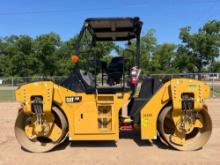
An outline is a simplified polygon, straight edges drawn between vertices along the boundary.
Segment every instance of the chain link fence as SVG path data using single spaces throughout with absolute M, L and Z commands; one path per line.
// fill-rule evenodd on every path
M 48 77 L 36 76 L 34 77 L 0 77 L 0 102 L 7 101 L 15 101 L 15 91 L 18 86 L 32 82 L 38 81 L 42 81 L 49 80 L 59 84 L 60 83 L 68 77 L 66 76 L 58 76 Z M 161 79 L 180 78 L 188 78 L 197 79 L 206 82 L 211 88 L 211 97 L 220 97 L 220 73 L 186 73 L 182 74 L 151 74 L 150 76 L 154 77 L 158 77 Z
M 152 74 L 149 76 L 155 77 L 159 77 L 160 79 L 164 79 L 181 78 L 189 78 L 199 80 L 204 82 L 210 86 L 211 90 L 211 98 L 220 97 L 220 73 L 180 73 L 176 73 L 174 74 Z
M 7 101 L 15 101 L 15 91 L 17 87 L 22 85 L 25 84 L 38 81 L 52 81 L 59 84 L 60 83 L 68 77 L 66 76 L 52 76 L 54 77 L 46 76 L 37 76 L 33 77 L 0 77 L 0 102 Z

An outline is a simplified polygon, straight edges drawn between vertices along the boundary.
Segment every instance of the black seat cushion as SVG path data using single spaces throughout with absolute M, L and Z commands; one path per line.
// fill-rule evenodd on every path
M 120 83 L 121 78 L 123 74 L 123 69 L 124 61 L 123 57 L 116 57 L 112 58 L 112 59 L 108 67 L 107 68 L 108 81 L 107 81 L 109 85 L 113 85 L 115 82 L 116 84 Z

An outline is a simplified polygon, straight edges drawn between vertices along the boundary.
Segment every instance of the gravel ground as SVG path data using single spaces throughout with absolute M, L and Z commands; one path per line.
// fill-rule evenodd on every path
M 182 164 L 191 164 L 189 165 L 198 164 L 202 165 L 205 164 L 220 164 L 220 103 L 220 99 L 211 99 L 207 101 L 212 119 L 213 123 L 213 130 L 211 138 L 206 146 L 201 150 L 190 152 L 180 152 L 168 148 L 159 141 L 151 142 L 139 140 L 139 136 L 137 132 L 125 133 L 121 135 L 121 139 L 116 143 L 110 142 L 70 142 L 66 141 L 60 146 L 48 153 L 41 153 L 35 154 L 22 150 L 15 138 L 14 133 L 14 124 L 17 113 L 18 104 L 14 102 L 0 103 L 0 165 L 29 164 L 33 165 L 38 164 L 75 164 L 79 165 L 88 164 L 94 165 L 113 164 L 136 164 L 171 164 L 175 165 Z

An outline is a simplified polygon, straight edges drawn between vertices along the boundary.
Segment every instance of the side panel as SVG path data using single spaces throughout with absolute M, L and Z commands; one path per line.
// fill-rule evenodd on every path
M 31 104 L 32 100 L 31 100 L 33 96 L 39 96 L 43 98 L 43 108 L 44 112 L 49 112 L 51 111 L 53 92 L 53 84 L 52 82 L 42 81 L 40 82 L 36 82 L 24 85 L 20 87 L 16 90 L 16 100 L 22 103 L 23 107 L 25 113 L 31 113 Z
M 54 91 L 53 100 L 64 112 L 67 117 L 69 126 L 69 136 L 70 140 L 119 140 L 119 128 L 118 113 L 120 109 L 128 100 L 130 93 L 125 93 L 122 97 L 122 93 L 110 94 L 96 94 L 76 93 L 60 86 L 54 84 Z M 72 97 L 79 97 L 82 99 L 78 102 L 66 102 L 67 97 L 71 98 Z M 105 98 L 112 98 L 111 102 L 107 99 Z M 107 123 L 106 128 L 103 123 Z
M 75 134 L 91 134 L 98 133 L 97 121 L 98 115 L 97 108 L 95 102 L 86 102 L 76 110 L 74 110 L 74 117 L 75 119 L 73 124 L 75 125 L 75 129 L 74 130 Z
M 210 88 L 203 82 L 196 80 L 188 79 L 174 79 L 172 80 L 171 81 L 171 85 L 172 97 L 173 107 L 175 107 L 175 110 L 181 110 L 182 108 L 182 101 L 181 97 L 182 93 L 192 93 L 194 96 L 194 110 L 196 110 L 197 111 L 202 109 L 205 102 L 204 102 L 210 95 Z
M 176 114 L 180 115 L 182 110 L 182 94 L 185 93 L 192 93 L 194 97 L 194 109 L 198 111 L 203 109 L 203 108 L 205 104 L 205 99 L 207 99 L 208 98 L 210 94 L 210 90 L 209 86 L 202 82 L 197 80 L 187 79 L 172 79 L 172 80 L 163 85 L 145 105 L 141 111 L 141 138 L 144 139 L 156 139 L 157 137 L 157 119 L 160 112 L 167 103 L 172 103 L 173 110 Z
M 157 137 L 157 119 L 158 115 L 163 107 L 169 102 L 171 97 L 170 89 L 170 82 L 167 82 L 167 83 L 163 85 L 145 105 L 141 111 L 141 139 L 156 139 Z

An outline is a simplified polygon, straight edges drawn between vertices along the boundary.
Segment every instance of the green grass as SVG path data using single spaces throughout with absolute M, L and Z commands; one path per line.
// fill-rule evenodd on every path
M 214 94 L 216 97 L 220 97 L 220 87 L 218 86 L 219 87 L 214 87 Z
M 4 90 L 0 90 L 0 102 L 7 101 L 15 101 L 15 90 L 13 90 L 7 89 L 9 90 L 2 89 Z

